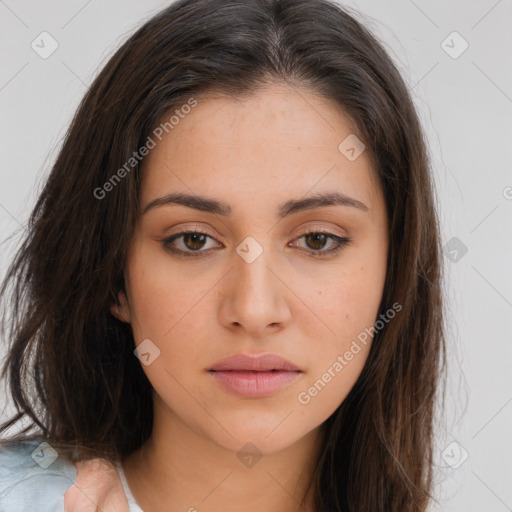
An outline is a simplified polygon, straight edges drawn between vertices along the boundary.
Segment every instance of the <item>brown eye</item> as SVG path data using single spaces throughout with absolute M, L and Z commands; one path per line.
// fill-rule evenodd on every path
M 311 231 L 302 235 L 298 240 L 304 239 L 306 247 L 297 245 L 298 248 L 304 249 L 314 257 L 321 257 L 335 254 L 351 242 L 351 239 L 335 235 L 331 233 Z
M 183 242 L 186 247 L 191 250 L 197 250 L 202 249 L 206 241 L 207 235 L 199 233 L 185 233 L 183 236 Z
M 189 231 L 187 232 L 180 232 L 162 241 L 164 248 L 169 251 L 180 256 L 202 256 L 209 252 L 216 246 L 207 247 L 209 239 L 214 242 L 215 240 L 208 234 L 196 231 Z
M 187 231 L 178 233 L 162 241 L 164 248 L 178 256 L 189 257 L 201 257 L 206 256 L 213 250 L 220 247 L 212 246 L 208 247 L 208 239 L 215 243 L 214 238 L 206 233 L 195 231 Z M 306 246 L 295 246 L 306 251 L 310 256 L 319 257 L 334 255 L 346 245 L 350 243 L 351 239 L 340 237 L 331 233 L 314 231 L 303 234 L 298 240 L 304 239 Z
M 307 243 L 308 247 L 312 249 L 317 250 L 323 249 L 328 239 L 327 235 L 323 233 L 310 233 L 304 236 Z

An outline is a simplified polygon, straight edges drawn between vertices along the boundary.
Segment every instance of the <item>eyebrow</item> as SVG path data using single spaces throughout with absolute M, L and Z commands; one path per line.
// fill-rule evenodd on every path
M 329 193 L 320 193 L 303 198 L 290 200 L 282 204 L 278 209 L 277 216 L 282 218 L 295 213 L 316 208 L 337 205 L 352 207 L 368 213 L 368 207 L 363 203 L 353 198 L 338 192 L 331 192 Z M 155 199 L 149 202 L 144 209 L 142 215 L 155 208 L 171 204 L 178 204 L 204 212 L 227 217 L 231 215 L 232 211 L 230 205 L 211 198 L 191 194 L 181 193 L 172 193 Z

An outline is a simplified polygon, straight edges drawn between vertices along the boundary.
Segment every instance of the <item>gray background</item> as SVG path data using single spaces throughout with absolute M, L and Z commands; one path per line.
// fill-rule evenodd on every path
M 510 370 L 512 343 L 508 321 L 512 312 L 511 234 L 512 190 L 511 154 L 512 134 L 511 0 L 447 1 L 408 0 L 344 2 L 357 9 L 390 52 L 410 85 L 428 137 L 439 198 L 447 279 L 449 363 L 446 426 L 438 429 L 436 492 L 440 504 L 432 510 L 490 512 L 512 510 L 512 381 Z M 115 49 L 145 20 L 169 2 L 124 0 L 56 0 L 43 2 L 32 0 L 0 0 L 0 43 L 2 63 L 0 70 L 1 161 L 0 174 L 0 242 L 25 223 L 40 187 L 56 155 L 72 115 L 91 80 Z M 32 41 L 42 46 L 39 35 L 46 30 L 58 43 L 57 51 L 44 60 L 31 47 Z M 13 239 L 0 244 L 0 276 L 13 256 Z M 7 402 L 4 389 L 0 389 L 2 410 Z M 458 56 L 467 41 L 469 48 Z M 0 420 L 11 410 L 8 406 Z

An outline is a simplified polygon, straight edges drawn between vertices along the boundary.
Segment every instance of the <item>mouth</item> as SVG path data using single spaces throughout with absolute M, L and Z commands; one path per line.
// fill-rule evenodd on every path
M 299 378 L 304 372 L 294 364 L 274 354 L 265 354 L 257 357 L 240 354 L 221 361 L 207 371 L 225 390 L 240 397 L 257 398 L 273 395 Z

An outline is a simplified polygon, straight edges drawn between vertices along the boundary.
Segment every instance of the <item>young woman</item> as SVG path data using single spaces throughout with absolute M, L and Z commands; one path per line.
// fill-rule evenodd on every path
M 4 425 L 0 469 L 0 510 L 61 510 L 66 492 L 66 508 L 114 510 L 262 511 L 426 511 L 432 492 L 434 411 L 444 352 L 439 225 L 424 137 L 409 92 L 387 53 L 355 16 L 327 0 L 181 0 L 147 21 L 113 56 L 91 86 L 77 112 L 60 153 L 32 214 L 27 236 L 14 261 L 2 289 L 10 343 L 4 371 L 18 414 Z M 7 435 L 7 429 L 26 416 L 31 424 L 18 435 Z M 100 459 L 80 467 L 77 475 L 73 462 Z

